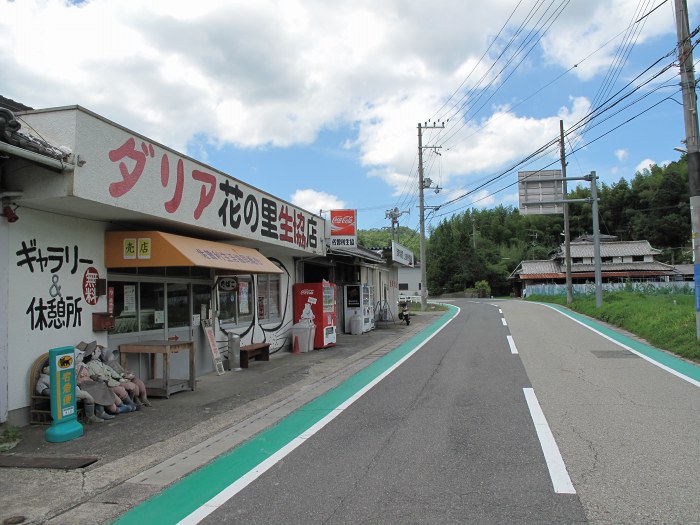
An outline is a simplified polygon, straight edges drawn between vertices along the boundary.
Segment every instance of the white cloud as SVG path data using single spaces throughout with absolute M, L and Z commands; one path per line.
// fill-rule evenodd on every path
M 578 2 L 567 7 L 558 21 L 556 31 L 549 31 L 542 41 L 542 45 L 549 60 L 566 69 L 575 66 L 574 73 L 583 80 L 590 80 L 594 75 L 604 73 L 613 61 L 620 45 L 630 37 L 624 33 L 625 29 L 639 19 L 642 13 L 638 11 L 640 4 L 637 0 L 620 0 L 613 2 Z M 672 17 L 668 16 L 668 9 L 658 9 L 647 18 L 641 29 L 635 32 L 635 40 L 638 45 L 675 30 Z
M 643 173 L 646 171 L 650 171 L 652 166 L 654 166 L 658 164 L 653 160 L 648 158 L 643 160 L 637 165 L 635 169 L 635 173 Z
M 616 149 L 614 153 L 615 157 L 621 162 L 625 160 L 628 156 L 629 154 L 628 150 L 624 149 Z
M 337 209 L 345 209 L 346 205 L 344 201 L 336 196 L 327 193 L 316 191 L 312 189 L 302 189 L 294 192 L 291 198 L 291 203 L 304 209 L 318 214 L 321 210 L 325 211 Z
M 3 72 L 3 95 L 35 107 L 53 107 L 77 103 L 164 144 L 203 158 L 207 146 L 280 147 L 312 144 L 322 130 L 345 125 L 357 132 L 351 143 L 369 176 L 382 178 L 395 196 L 409 195 L 416 184 L 417 120 L 464 103 L 464 91 L 503 82 L 481 57 L 514 9 L 513 23 L 517 26 L 532 6 L 512 0 L 477 2 L 438 0 L 427 3 L 392 0 L 300 0 L 280 1 L 206 0 L 196 5 L 182 0 L 89 0 L 75 6 L 64 0 L 24 0 L 20 2 L 0 1 L 0 68 Z M 425 145 L 449 138 L 451 147 L 442 151 L 440 184 L 444 187 L 478 186 L 475 178 L 521 158 L 558 135 L 560 118 L 570 127 L 589 111 L 590 99 L 573 95 L 569 106 L 533 117 L 515 105 L 494 107 L 495 101 L 484 104 L 481 112 L 466 121 L 453 118 L 443 131 L 425 130 Z M 613 59 L 618 40 L 581 62 L 630 23 L 638 6 L 636 0 L 591 0 L 568 5 L 541 43 L 544 61 L 568 68 L 578 62 L 575 73 L 585 80 L 605 70 Z M 659 16 L 660 9 L 649 17 L 638 43 L 673 31 L 671 16 Z M 306 209 L 330 209 L 336 197 L 319 192 L 309 195 Z M 524 63 L 523 68 L 534 67 L 535 53 Z M 295 198 L 306 199 L 308 190 L 300 190 Z M 494 56 L 503 50 L 496 46 L 488 52 Z M 445 106 L 458 85 L 461 90 Z M 545 158 L 555 160 L 557 151 Z

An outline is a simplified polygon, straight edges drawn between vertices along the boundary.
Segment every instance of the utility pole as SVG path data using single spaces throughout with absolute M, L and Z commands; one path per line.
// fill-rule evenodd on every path
M 594 268 L 595 288 L 596 308 L 602 307 L 602 273 L 601 266 L 600 243 L 599 215 L 597 191 L 597 180 L 596 171 L 590 172 L 591 190 L 591 197 L 593 226 L 594 246 Z
M 425 232 L 424 181 L 423 158 L 422 129 L 441 129 L 445 127 L 445 123 L 439 124 L 424 124 L 418 123 L 418 154 L 419 160 L 418 164 L 419 184 L 419 212 L 420 234 L 420 253 L 421 275 L 421 287 L 420 291 L 421 303 L 421 311 L 426 311 L 427 307 L 427 284 L 425 242 Z
M 405 211 L 399 212 L 398 206 L 391 210 L 387 210 L 385 214 L 385 219 L 390 219 L 392 224 L 391 227 L 392 232 L 391 239 L 399 242 L 398 225 L 399 225 L 398 221 L 399 217 L 406 213 L 410 213 L 410 211 Z
M 698 126 L 697 101 L 691 40 L 690 39 L 687 0 L 675 0 L 675 4 L 681 80 L 686 138 L 685 142 L 687 152 L 686 156 L 688 168 L 693 256 L 695 283 L 696 325 L 696 338 L 700 341 L 700 249 L 698 245 L 697 233 L 700 229 L 700 151 L 698 141 Z
M 567 304 L 573 303 L 572 280 L 571 256 L 570 249 L 570 237 L 569 214 L 569 209 L 567 199 L 568 190 L 567 189 L 566 169 L 565 146 L 565 142 L 563 120 L 560 120 L 560 151 L 562 179 L 562 188 L 564 200 L 563 207 L 564 218 L 565 250 L 566 281 L 567 299 Z
M 472 217 L 471 217 L 473 229 L 472 233 L 473 243 L 473 248 L 476 252 L 476 230 L 475 223 L 474 210 L 472 210 Z

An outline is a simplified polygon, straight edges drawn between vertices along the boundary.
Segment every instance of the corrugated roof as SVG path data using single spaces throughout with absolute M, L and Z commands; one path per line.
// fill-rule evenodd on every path
M 675 265 L 675 268 L 676 272 L 681 274 L 688 275 L 694 275 L 694 265 L 692 264 L 678 264 L 680 265 Z
M 528 274 L 543 273 L 541 274 L 558 273 L 561 271 L 559 263 L 554 260 L 534 260 L 532 261 L 522 261 L 521 265 L 522 267 L 519 273 L 524 274 Z
M 601 272 L 620 271 L 641 271 L 664 272 L 673 272 L 675 267 L 659 262 L 639 262 L 637 263 L 601 263 Z M 596 265 L 592 264 L 572 264 L 572 272 L 587 272 L 594 271 Z
M 659 255 L 661 251 L 651 247 L 648 241 L 644 240 L 640 241 L 600 242 L 600 249 L 601 257 L 617 257 L 632 256 Z M 593 243 L 585 242 L 571 242 L 571 258 L 592 258 L 594 255 L 594 247 Z M 562 256 L 564 252 L 564 245 L 561 245 L 558 255 Z
M 385 263 L 386 261 L 378 254 L 362 247 L 328 247 L 327 252 L 328 254 L 334 253 L 346 256 L 358 257 L 376 263 Z
M 656 275 L 675 271 L 674 267 L 663 263 L 654 261 L 655 262 L 605 263 L 601 264 L 601 272 L 608 275 L 614 272 L 624 272 L 627 274 L 633 274 L 636 272 L 651 272 Z M 536 275 L 551 277 L 565 274 L 565 267 L 560 261 L 552 260 L 543 260 L 539 261 L 522 261 L 520 270 L 517 273 L 523 278 L 531 278 Z M 572 275 L 583 273 L 595 272 L 595 264 L 572 264 Z

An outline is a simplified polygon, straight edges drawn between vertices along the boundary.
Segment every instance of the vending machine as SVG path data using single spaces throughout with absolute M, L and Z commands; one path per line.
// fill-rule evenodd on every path
M 344 326 L 344 332 L 349 334 L 358 335 L 363 332 L 362 325 L 362 310 L 361 289 L 360 285 L 345 285 L 344 290 L 344 308 L 343 312 Z
M 362 331 L 367 332 L 375 328 L 375 320 L 374 287 L 364 283 L 361 285 L 362 301 Z
M 336 285 L 325 281 L 321 283 L 298 283 L 293 286 L 294 298 L 294 323 L 302 322 L 311 320 L 316 326 L 313 345 L 315 349 L 324 348 L 335 345 L 337 340 L 336 316 Z

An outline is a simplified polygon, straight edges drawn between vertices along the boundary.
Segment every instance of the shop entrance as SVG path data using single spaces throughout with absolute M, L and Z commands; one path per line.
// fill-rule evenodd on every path
M 114 348 L 121 344 L 153 340 L 164 340 L 193 341 L 195 349 L 195 369 L 198 375 L 214 370 L 212 358 L 201 328 L 201 315 L 209 315 L 211 307 L 211 280 L 201 280 L 147 276 L 110 274 L 108 278 L 108 286 L 114 289 L 114 303 L 115 329 L 108 334 L 108 346 Z M 185 352 L 180 352 L 184 355 L 171 355 L 170 375 L 174 377 L 186 377 L 189 372 L 189 359 Z M 129 365 L 137 374 L 145 377 L 149 372 L 150 363 L 147 356 L 131 356 Z M 156 378 L 160 375 L 161 365 L 157 362 L 155 366 Z

